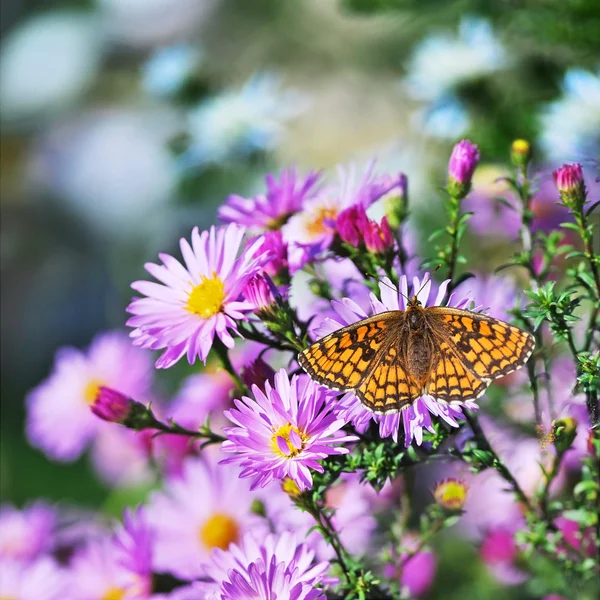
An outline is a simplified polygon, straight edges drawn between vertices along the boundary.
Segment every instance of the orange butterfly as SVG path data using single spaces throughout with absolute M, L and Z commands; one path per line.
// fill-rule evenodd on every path
M 299 363 L 312 379 L 331 389 L 353 392 L 367 409 L 377 414 L 394 413 L 407 408 L 421 396 L 427 394 L 442 402 L 459 403 L 475 399 L 483 394 L 492 380 L 502 377 L 523 366 L 531 356 L 535 341 L 531 334 L 502 321 L 472 311 L 436 306 L 423 308 L 416 296 L 412 296 L 405 311 L 395 310 L 381 313 L 338 330 L 324 337 L 299 354 Z

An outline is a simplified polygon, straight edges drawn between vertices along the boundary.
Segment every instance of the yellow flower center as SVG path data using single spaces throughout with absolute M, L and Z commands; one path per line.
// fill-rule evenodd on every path
M 308 437 L 302 432 L 288 423 L 274 430 L 274 434 L 271 439 L 271 445 L 274 451 L 280 456 L 287 457 L 291 457 L 295 456 L 301 452 Z M 283 452 L 278 441 L 278 437 L 287 445 L 288 453 Z M 297 444 L 298 440 L 293 441 L 289 438 L 292 431 L 295 432 L 300 439 L 300 445 Z
M 99 388 L 104 384 L 100 381 L 95 379 L 91 379 L 88 383 L 84 389 L 83 396 L 87 404 L 93 405 L 96 400 L 99 390 Z
M 125 590 L 120 588 L 112 587 L 102 596 L 102 600 L 122 600 L 125 595 Z
M 202 526 L 199 533 L 200 540 L 207 549 L 211 549 L 215 547 L 225 550 L 229 547 L 230 543 L 237 542 L 239 538 L 239 528 L 237 522 L 231 516 L 221 513 L 214 513 Z
M 188 311 L 201 317 L 206 319 L 220 312 L 225 296 L 224 283 L 214 272 L 212 278 L 202 277 L 201 282 L 193 288 L 189 295 L 186 307 Z
M 295 496 L 300 495 L 301 491 L 297 484 L 293 480 L 289 478 L 285 478 L 283 481 L 282 486 L 283 491 L 287 493 L 290 496 Z
M 311 237 L 318 237 L 326 233 L 332 229 L 331 225 L 326 221 L 335 220 L 337 216 L 337 211 L 332 208 L 327 208 L 323 207 L 323 208 L 318 209 L 315 219 L 306 225 L 307 231 Z

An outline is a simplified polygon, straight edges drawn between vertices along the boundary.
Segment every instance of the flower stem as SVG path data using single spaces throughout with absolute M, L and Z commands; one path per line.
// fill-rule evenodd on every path
M 248 393 L 247 387 L 233 366 L 229 357 L 228 349 L 221 340 L 215 337 L 215 339 L 213 347 L 218 356 L 222 366 L 231 377 L 236 386 L 241 393 Z

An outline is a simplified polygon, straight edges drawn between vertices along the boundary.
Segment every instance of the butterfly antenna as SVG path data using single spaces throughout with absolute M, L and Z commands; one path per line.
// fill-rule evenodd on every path
M 372 275 L 368 274 L 365 274 L 370 278 L 371 278 L 375 280 L 379 283 L 384 285 L 393 291 L 396 292 L 402 296 L 408 301 L 410 301 L 410 299 L 401 291 L 399 287 L 393 287 L 395 286 L 389 284 L 385 281 L 379 279 Z
M 414 295 L 418 296 L 419 294 L 424 288 L 427 284 L 428 283 L 432 281 L 432 274 L 436 273 L 441 267 L 441 264 L 438 264 L 432 272 L 427 274 L 420 288 Z

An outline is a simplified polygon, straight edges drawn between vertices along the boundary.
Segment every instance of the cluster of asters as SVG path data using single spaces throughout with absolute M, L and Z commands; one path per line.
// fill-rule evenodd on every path
M 116 331 L 98 336 L 87 350 L 61 349 L 51 376 L 27 396 L 29 442 L 57 461 L 75 461 L 88 447 L 100 476 L 111 484 L 155 481 L 157 465 L 164 476 L 161 489 L 152 493 L 145 505 L 125 515 L 123 524 L 113 531 L 100 521 L 87 520 L 85 528 L 72 512 L 35 504 L 21 512 L 9 507 L 2 514 L 0 597 L 89 600 L 235 598 L 325 598 L 325 590 L 337 582 L 331 576 L 332 549 L 314 528 L 312 517 L 295 509 L 294 498 L 310 490 L 327 457 L 348 454 L 374 421 L 380 436 L 405 445 L 422 444 L 424 429 L 432 432 L 435 419 L 457 428 L 465 410 L 477 410 L 475 401 L 449 405 L 425 394 L 399 414 L 375 415 L 366 410 L 352 393 L 341 394 L 323 388 L 301 372 L 295 359 L 301 347 L 336 329 L 380 312 L 405 309 L 408 297 L 415 293 L 423 306 L 485 307 L 493 317 L 506 318 L 507 305 L 516 301 L 516 292 L 505 281 L 483 276 L 459 286 L 446 300 L 449 281 L 437 282 L 414 266 L 419 263 L 406 222 L 407 182 L 405 175 L 379 175 L 373 163 L 362 173 L 341 169 L 331 182 L 315 171 L 301 178 L 292 168 L 266 178 L 266 192 L 250 199 L 233 194 L 218 211 L 222 224 L 180 240 L 181 259 L 160 253 L 160 262 L 144 265 L 153 280 L 132 283 L 137 295 L 128 306 L 130 338 Z M 389 483 L 379 495 L 352 473 L 328 492 L 327 505 L 336 510 L 332 522 L 347 550 L 360 556 L 368 551 L 376 530 L 373 506 L 382 512 L 398 501 L 398 489 Z M 414 596 L 426 592 L 435 574 L 435 558 L 428 549 L 407 539 L 404 547 L 418 547 L 403 569 L 405 555 L 396 546 L 388 550 L 385 573 Z M 165 402 L 153 380 L 154 374 L 147 350 L 161 351 L 154 367 L 166 370 L 181 361 L 205 363 L 207 369 L 186 379 L 172 401 Z M 480 157 L 476 146 L 465 140 L 455 146 L 449 165 L 448 191 L 465 196 Z M 456 479 L 438 484 L 434 498 L 449 511 L 463 508 L 467 486 Z M 555 173 L 558 190 L 568 194 L 584 183 L 580 165 L 567 165 Z M 385 206 L 387 217 L 373 219 L 375 206 Z M 214 369 L 213 357 L 221 357 L 225 370 Z M 153 419 L 133 428 L 140 414 Z M 162 591 L 158 575 L 164 575 L 170 586 Z M 40 595 L 39 580 L 44 577 L 44 595 Z M 212 431 L 204 425 L 210 416 Z

